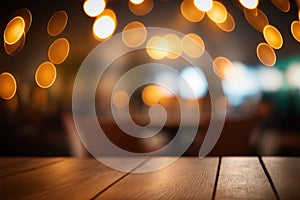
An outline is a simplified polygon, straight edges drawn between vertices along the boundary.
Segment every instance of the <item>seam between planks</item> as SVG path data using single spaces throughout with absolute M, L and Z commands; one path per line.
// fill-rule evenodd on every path
M 0 178 L 4 178 L 10 176 L 18 174 L 25 173 L 30 171 L 34 171 L 34 170 L 38 169 L 54 164 L 58 163 L 63 161 L 65 159 L 62 159 L 48 163 L 45 164 L 37 167 L 31 168 L 26 170 L 22 170 L 17 172 L 12 173 L 1 176 L 0 177 Z
M 280 200 L 280 198 L 274 184 L 270 175 L 261 157 L 262 156 L 258 156 L 259 161 L 266 176 L 273 191 L 275 195 L 277 200 Z
M 214 186 L 214 188 L 212 196 L 212 200 L 216 199 L 215 198 L 217 188 L 219 176 L 220 172 L 221 164 L 222 157 L 219 157 L 218 165 L 216 175 Z
M 144 164 L 148 161 L 149 161 L 150 158 L 147 158 L 147 159 L 138 165 L 128 172 L 122 176 L 112 183 L 110 184 L 95 195 L 90 199 L 93 200 L 100 196 L 102 194 L 106 191 L 111 187 L 123 179 L 129 175 L 138 168 Z

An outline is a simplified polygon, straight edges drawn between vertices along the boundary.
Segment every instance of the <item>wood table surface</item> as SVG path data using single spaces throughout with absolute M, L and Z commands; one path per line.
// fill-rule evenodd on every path
M 300 158 L 295 157 L 209 157 L 202 159 L 195 157 L 182 157 L 172 164 L 160 170 L 146 173 L 134 173 L 137 169 L 142 168 L 146 169 L 154 159 L 163 161 L 169 157 L 154 157 L 136 166 L 128 164 L 131 169 L 129 173 L 119 171 L 109 168 L 93 158 L 51 157 L 0 157 L 0 199 L 121 199 L 217 199 L 300 199 Z

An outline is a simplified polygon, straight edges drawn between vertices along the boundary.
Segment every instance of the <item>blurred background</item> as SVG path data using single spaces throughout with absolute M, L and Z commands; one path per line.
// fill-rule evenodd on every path
M 192 121 L 195 102 L 201 112 L 197 136 L 185 155 L 190 156 L 197 155 L 210 122 L 212 104 L 207 84 L 207 78 L 204 72 L 191 66 L 184 60 L 180 58 L 181 54 L 198 59 L 206 50 L 214 61 L 213 70 L 222 84 L 225 96 L 218 101 L 227 105 L 225 124 L 219 140 L 210 155 L 277 155 L 300 156 L 300 28 L 298 2 L 293 0 L 247 1 L 237 1 L 150 0 L 130 1 L 112 0 L 40 1 L 32 0 L 22 1 L 12 0 L 1 2 L 0 23 L 1 33 L 0 62 L 0 156 L 87 156 L 88 154 L 78 139 L 72 116 L 72 93 L 75 77 L 81 64 L 92 49 L 115 34 L 121 33 L 124 45 L 134 48 L 147 42 L 147 49 L 136 51 L 120 56 L 107 70 L 99 82 L 95 102 L 99 121 L 108 138 L 121 148 L 135 152 L 147 152 L 156 150 L 169 143 L 176 134 L 180 123 L 180 103 L 185 104 L 190 111 Z M 126 135 L 115 123 L 111 110 L 111 105 L 118 109 L 122 109 L 129 105 L 131 117 L 136 123 L 142 126 L 149 124 L 149 108 L 157 103 L 165 108 L 167 118 L 164 128 L 156 135 L 143 140 Z M 167 72 L 146 71 L 131 78 L 132 83 L 139 77 L 157 82 L 165 82 L 170 88 L 155 84 L 141 85 L 131 96 L 122 90 L 112 93 L 113 87 L 122 75 L 134 67 L 149 62 L 159 62 L 178 67 L 180 76 Z M 185 35 L 181 38 L 173 34 L 148 38 L 146 27 L 161 27 L 179 31 Z M 170 52 L 150 49 L 151 47 L 168 48 Z M 189 123 L 181 126 L 185 126 L 188 138 Z M 186 87 L 191 88 L 195 95 L 191 95 Z M 119 46 L 115 46 L 107 51 L 115 51 Z M 159 115 L 152 119 L 160 120 Z M 219 102 L 214 102 L 217 107 Z

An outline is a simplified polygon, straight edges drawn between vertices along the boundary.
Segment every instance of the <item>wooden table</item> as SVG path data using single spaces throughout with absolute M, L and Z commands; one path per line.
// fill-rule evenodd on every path
M 208 157 L 201 160 L 195 157 L 182 157 L 171 165 L 161 170 L 144 174 L 128 173 L 117 171 L 105 166 L 93 158 L 23 158 L 2 157 L 0 160 L 0 199 L 117 199 L 235 199 L 300 199 L 300 158 L 290 157 L 224 157 L 220 158 L 216 157 Z M 156 157 L 149 160 L 141 165 L 132 168 L 133 171 L 140 167 L 147 167 L 147 162 L 151 162 L 152 159 L 167 159 L 167 157 Z

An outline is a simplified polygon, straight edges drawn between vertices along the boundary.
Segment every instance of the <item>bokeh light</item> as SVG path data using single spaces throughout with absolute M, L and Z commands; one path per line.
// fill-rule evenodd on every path
M 25 31 L 25 23 L 23 18 L 19 16 L 15 17 L 7 24 L 7 25 L 4 31 L 4 39 L 5 43 L 10 44 L 10 45 L 15 43 L 18 42 L 24 33 Z
M 291 25 L 291 32 L 294 38 L 299 42 L 300 42 L 300 21 L 293 21 Z
M 230 60 L 224 57 L 218 57 L 214 59 L 213 65 L 213 69 L 215 73 L 219 78 L 224 79 L 230 79 L 234 74 L 234 66 Z
M 188 21 L 193 22 L 198 22 L 202 20 L 205 14 L 206 13 L 196 8 L 193 0 L 185 0 L 181 2 L 181 8 L 180 6 L 181 12 L 181 13 Z
M 147 35 L 147 31 L 145 27 L 142 23 L 137 21 L 132 21 L 134 22 L 131 22 L 125 26 L 122 32 L 122 39 L 125 45 L 129 47 L 134 48 L 138 47 L 144 43 L 146 39 Z
M 261 63 L 267 66 L 273 66 L 276 62 L 276 55 L 274 50 L 269 44 L 265 43 L 260 43 L 257 47 L 256 52 L 259 59 Z
M 204 53 L 205 49 L 205 45 L 201 37 L 193 33 L 191 33 L 186 35 L 185 35 L 182 40 L 182 47 L 185 54 L 193 58 L 197 58 L 201 56 Z
M 153 36 L 155 37 L 150 38 L 148 42 L 147 43 L 146 49 L 149 56 L 154 59 L 158 60 L 163 59 L 166 55 L 167 57 L 168 51 L 168 44 L 166 40 L 162 37 L 158 36 Z
M 182 44 L 181 39 L 177 36 L 173 34 L 168 34 L 164 36 L 164 38 L 166 41 L 168 45 L 168 54 L 166 56 L 167 58 L 174 59 L 178 58 L 181 55 L 182 51 Z
M 155 85 L 149 85 L 143 89 L 142 95 L 142 99 L 143 101 L 146 105 L 151 106 L 159 103 L 159 102 L 161 98 L 161 92 L 159 87 Z
M 262 67 L 258 69 L 259 80 L 262 91 L 269 92 L 275 92 L 279 90 L 282 87 L 284 79 L 283 78 L 283 74 L 276 68 L 270 68 Z
M 38 86 L 42 88 L 48 88 L 53 85 L 54 81 L 55 83 L 56 75 L 56 68 L 53 63 L 46 61 L 48 62 L 43 62 L 38 68 L 36 71 L 35 75 L 35 79 Z
M 48 22 L 47 29 L 49 35 L 52 36 L 56 36 L 63 32 L 67 24 L 68 18 L 68 16 L 66 12 L 62 10 L 58 11 L 51 16 Z
M 273 4 L 275 6 L 280 10 L 283 12 L 288 12 L 290 9 L 290 4 L 289 0 L 271 0 L 271 1 Z
M 257 102 L 260 100 L 261 91 L 260 90 L 259 82 L 256 70 L 252 70 L 248 67 L 242 63 L 234 61 L 232 63 L 234 67 L 233 75 L 232 73 L 230 79 L 226 79 L 222 80 L 222 81 L 224 92 L 227 97 L 231 106 L 238 106 L 242 104 L 246 101 L 251 101 L 252 103 Z
M 197 8 L 201 11 L 206 12 L 212 9 L 213 5 L 213 1 L 211 0 L 194 0 L 194 3 L 196 7 Z
M 203 73 L 201 69 L 192 66 L 184 68 L 181 72 L 181 79 L 179 79 L 179 86 L 178 84 L 179 89 L 179 93 L 181 97 L 188 99 L 200 98 L 205 96 L 208 90 L 207 88 L 207 84 L 204 73 Z
M 131 12 L 136 15 L 138 16 L 142 16 L 148 14 L 153 8 L 153 0 L 144 0 L 143 2 L 139 4 L 135 4 L 130 1 L 128 1 L 128 6 Z
M 277 28 L 271 25 L 267 25 L 263 30 L 263 34 L 266 41 L 269 45 L 275 49 L 280 49 L 282 47 L 283 43 L 283 39 L 280 32 L 279 32 Z
M 2 72 L 4 73 L 0 74 L 0 97 L 4 99 L 5 100 L 9 100 L 13 98 L 16 92 L 17 88 L 16 80 L 15 80 L 14 76 L 7 72 Z
M 51 62 L 55 64 L 60 64 L 65 61 L 65 60 L 68 56 L 70 47 L 69 44 L 68 40 L 64 38 L 60 38 L 56 40 L 50 45 L 50 46 L 48 50 L 48 57 Z
M 117 25 L 115 13 L 111 10 L 109 9 L 104 10 L 102 13 L 95 21 L 93 25 L 93 31 L 95 38 L 101 41 L 107 39 L 112 36 L 115 31 Z
M 293 63 L 289 65 L 286 72 L 286 77 L 287 81 L 291 86 L 296 88 L 299 89 L 300 89 L 300 63 Z
M 14 17 L 18 16 L 22 17 L 25 23 L 25 27 L 24 29 L 26 34 L 28 32 L 31 26 L 32 20 L 32 15 L 30 11 L 31 10 L 29 10 L 26 8 L 22 8 L 18 10 L 13 14 Z
M 227 13 L 227 17 L 225 21 L 221 23 L 217 23 L 217 26 L 222 30 L 226 32 L 230 32 L 234 30 L 235 26 L 235 22 L 234 19 L 230 13 Z
M 222 23 L 226 20 L 227 16 L 227 12 L 226 8 L 221 2 L 217 1 L 213 1 L 213 5 L 212 7 L 208 12 L 207 10 L 207 15 L 208 15 L 210 19 L 216 23 Z
M 239 1 L 245 8 L 250 9 L 254 9 L 258 6 L 259 2 L 259 0 L 239 0 Z
M 144 0 L 130 0 L 131 3 L 135 4 L 139 4 L 143 3 Z
M 7 54 L 12 56 L 18 54 L 23 48 L 25 44 L 26 37 L 25 35 L 25 31 L 22 36 L 16 43 L 10 44 L 4 43 L 4 47 L 5 51 Z
M 106 6 L 106 1 L 104 0 L 86 0 L 83 5 L 83 9 L 87 16 L 88 15 L 90 17 L 95 17 L 101 14 L 104 10 Z
M 126 91 L 121 90 L 116 92 L 115 93 L 113 96 L 113 100 L 112 98 L 113 105 L 117 108 L 122 109 L 128 106 L 129 104 L 130 98 Z
M 244 11 L 244 15 L 246 19 L 251 26 L 257 30 L 261 32 L 263 32 L 264 27 L 268 25 L 269 23 L 269 21 L 267 17 L 264 13 L 264 12 L 257 8 L 255 9 L 246 9 L 245 7 Z

